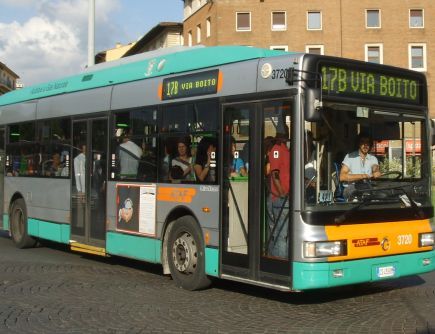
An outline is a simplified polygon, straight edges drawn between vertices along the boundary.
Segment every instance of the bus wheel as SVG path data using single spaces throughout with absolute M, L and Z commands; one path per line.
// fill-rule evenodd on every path
M 205 273 L 205 258 L 203 240 L 201 236 L 201 232 L 193 217 L 189 216 L 183 216 L 176 220 L 172 229 L 171 228 L 167 246 L 167 250 L 169 266 L 172 277 L 177 286 L 192 291 L 206 288 L 211 284 L 210 280 Z
M 34 247 L 37 241 L 33 238 L 28 235 L 27 230 L 27 214 L 26 207 L 25 203 L 23 199 L 16 199 L 13 204 L 10 217 L 11 227 L 10 225 L 12 239 L 14 243 L 17 248 L 27 248 Z

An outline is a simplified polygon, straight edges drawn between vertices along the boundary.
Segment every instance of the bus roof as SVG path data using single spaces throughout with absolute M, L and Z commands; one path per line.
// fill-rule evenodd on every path
M 8 105 L 66 93 L 119 84 L 133 81 L 179 73 L 216 66 L 248 60 L 282 55 L 289 53 L 282 51 L 240 46 L 218 46 L 216 47 L 174 48 L 174 50 L 169 49 L 165 52 L 158 51 L 150 52 L 140 55 L 114 62 L 113 67 L 109 63 L 93 66 L 80 74 L 10 92 L 0 97 L 0 106 Z

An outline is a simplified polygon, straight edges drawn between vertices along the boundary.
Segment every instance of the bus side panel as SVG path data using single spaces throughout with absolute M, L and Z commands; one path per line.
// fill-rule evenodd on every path
M 66 244 L 70 244 L 70 225 L 66 224 L 61 224 L 43 221 L 38 219 L 32 218 L 28 218 L 28 234 L 35 237 L 53 241 Z
M 170 213 L 178 212 L 182 215 L 186 214 L 190 212 L 198 221 L 203 231 L 206 247 L 205 251 L 206 257 L 206 274 L 218 276 L 219 250 L 219 187 L 214 185 L 178 184 L 161 184 L 157 185 L 156 203 L 156 219 L 155 236 L 150 236 L 118 230 L 117 223 L 116 186 L 117 182 L 108 182 L 107 201 L 107 252 L 111 254 L 139 259 L 157 263 L 161 261 L 161 252 L 163 233 L 163 229 Z M 141 184 L 132 183 L 130 184 L 140 186 Z
M 209 275 L 217 277 L 219 276 L 219 249 L 215 247 L 206 247 L 205 252 L 205 256 L 206 274 Z
M 28 219 L 34 219 L 33 228 L 30 233 L 36 232 L 32 235 L 42 238 L 60 242 L 66 242 L 66 238 L 69 238 L 70 202 L 70 179 L 64 179 L 41 178 L 19 177 L 15 177 L 7 176 L 5 179 L 5 189 L 4 212 L 8 212 L 12 196 L 17 193 L 22 195 L 26 204 Z M 9 227 L 9 221 L 6 213 L 3 220 L 8 222 L 6 227 Z M 39 229 L 40 222 L 43 222 L 43 227 Z
M 8 213 L 4 213 L 3 216 L 3 224 L 2 228 L 3 230 L 8 231 L 10 230 L 9 217 Z
M 159 94 L 159 86 L 163 80 L 162 78 L 154 78 L 156 79 L 145 80 L 116 85 L 113 87 L 113 91 L 111 109 L 116 110 L 163 103 Z M 221 68 L 215 67 L 222 72 L 222 75 L 224 84 L 219 91 L 211 96 L 204 96 L 204 98 L 212 97 L 214 98 L 218 97 L 256 92 L 258 59 L 254 59 L 242 63 L 228 64 Z M 199 97 L 179 99 L 175 102 L 197 101 Z
M 77 92 L 65 95 L 54 96 L 46 99 L 42 99 L 38 102 L 37 117 L 39 119 L 54 117 L 58 117 L 76 115 L 81 115 L 89 113 L 93 113 L 103 111 L 108 111 L 110 108 L 111 87 L 107 87 Z
M 18 104 L 6 106 L 1 107 L 1 113 L 0 124 L 5 124 L 22 122 L 34 120 L 36 116 L 36 102 L 29 102 L 27 103 Z
M 218 276 L 219 270 L 219 223 L 220 219 L 219 206 L 219 186 L 211 185 L 206 185 L 186 184 L 182 185 L 172 184 L 160 184 L 157 189 L 157 220 L 160 231 L 163 227 L 170 213 L 185 209 L 189 210 L 199 223 L 203 233 L 203 238 L 205 245 L 205 266 L 206 274 L 213 276 Z
M 122 256 L 155 263 L 161 263 L 160 251 L 161 247 L 161 240 L 141 236 L 119 233 L 108 231 L 107 233 L 106 248 L 106 252 L 113 255 Z

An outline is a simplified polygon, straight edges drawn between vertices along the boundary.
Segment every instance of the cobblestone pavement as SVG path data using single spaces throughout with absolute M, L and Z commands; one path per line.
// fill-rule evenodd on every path
M 5 233 L 0 232 L 0 333 L 325 333 L 435 333 L 435 273 L 376 284 L 367 284 L 318 292 L 289 294 L 227 281 L 216 281 L 210 289 L 197 292 L 189 292 L 176 288 L 168 277 L 162 275 L 162 270 L 160 266 L 117 258 L 104 259 L 70 252 L 66 247 L 52 244 L 34 249 L 22 250 L 15 249 Z

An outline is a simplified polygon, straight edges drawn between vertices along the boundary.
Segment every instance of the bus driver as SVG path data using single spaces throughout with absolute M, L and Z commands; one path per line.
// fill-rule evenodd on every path
M 343 160 L 340 175 L 340 181 L 348 183 L 348 185 L 344 191 L 344 197 L 349 198 L 355 189 L 354 185 L 356 181 L 368 180 L 372 178 L 379 178 L 381 175 L 377 158 L 369 153 L 372 143 L 369 137 L 361 134 L 358 141 L 358 150 L 347 154 Z

